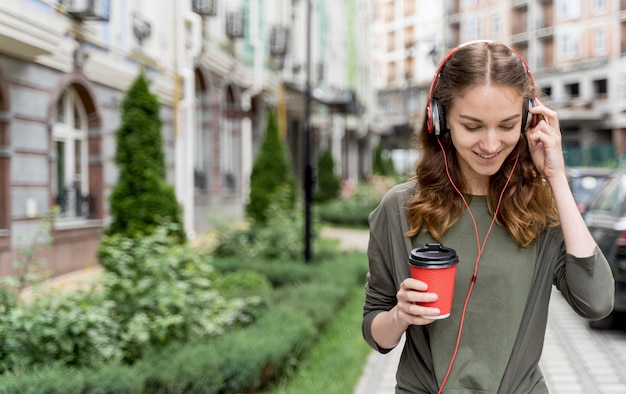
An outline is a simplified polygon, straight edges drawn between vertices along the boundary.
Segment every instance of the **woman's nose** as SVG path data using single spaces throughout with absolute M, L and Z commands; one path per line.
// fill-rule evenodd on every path
M 482 146 L 481 148 L 487 152 L 492 153 L 499 149 L 499 139 L 497 130 L 493 128 L 487 128 L 483 134 L 483 137 L 481 142 Z

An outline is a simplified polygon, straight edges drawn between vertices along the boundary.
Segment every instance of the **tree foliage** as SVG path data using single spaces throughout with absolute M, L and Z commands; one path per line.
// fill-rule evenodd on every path
M 322 153 L 318 159 L 317 189 L 315 196 L 315 200 L 319 202 L 325 202 L 337 198 L 339 194 L 341 186 L 341 181 L 336 175 L 334 169 L 334 161 L 330 149 L 327 149 Z
M 266 132 L 259 153 L 253 165 L 250 182 L 250 200 L 246 207 L 247 216 L 255 223 L 261 225 L 266 224 L 268 211 L 273 202 L 281 201 L 281 209 L 293 210 L 296 204 L 297 190 L 296 181 L 289 158 L 288 152 L 278 133 L 276 114 L 274 110 L 269 110 Z M 279 198 L 278 194 L 287 193 L 283 198 Z
M 395 171 L 393 162 L 391 156 L 388 151 L 384 150 L 382 143 L 380 143 L 377 147 L 374 153 L 373 166 L 373 172 L 375 175 L 390 176 L 395 175 Z
M 113 220 L 107 231 L 108 235 L 119 234 L 130 238 L 151 234 L 156 226 L 166 223 L 176 223 L 181 241 L 185 240 L 182 222 L 182 210 L 176 198 L 173 187 L 166 182 L 166 174 L 165 157 L 161 132 L 160 105 L 156 96 L 150 92 L 147 78 L 143 71 L 131 85 L 122 102 L 121 124 L 117 131 L 116 138 L 117 148 L 115 161 L 119 169 L 119 178 L 110 197 L 110 207 Z

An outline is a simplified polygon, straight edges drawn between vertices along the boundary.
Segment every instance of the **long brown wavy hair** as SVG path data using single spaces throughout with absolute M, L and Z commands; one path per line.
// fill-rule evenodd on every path
M 544 229 L 559 223 L 558 215 L 551 189 L 532 161 L 525 136 L 522 131 L 520 139 L 497 173 L 490 177 L 487 204 L 490 215 L 494 215 L 500 196 L 510 173 L 511 177 L 495 219 L 497 223 L 506 227 L 520 247 L 529 247 Z M 461 173 L 458 156 L 450 136 L 450 130 L 443 132 L 439 137 L 427 132 L 427 120 L 425 115 L 421 131 L 415 139 L 421 155 L 416 167 L 417 193 L 406 204 L 411 229 L 406 235 L 413 236 L 419 233 L 423 227 L 439 242 L 446 231 L 459 220 L 465 208 L 464 202 L 453 187 L 446 172 L 441 145 L 446 153 L 450 175 L 455 185 L 464 193 L 470 190 Z M 472 87 L 488 83 L 497 86 L 512 87 L 524 96 L 525 101 L 535 98 L 535 90 L 527 68 L 518 55 L 505 45 L 493 42 L 464 45 L 457 49 L 440 70 L 440 75 L 433 91 L 433 97 L 445 111 L 453 105 L 454 99 Z M 518 164 L 514 163 L 519 155 Z

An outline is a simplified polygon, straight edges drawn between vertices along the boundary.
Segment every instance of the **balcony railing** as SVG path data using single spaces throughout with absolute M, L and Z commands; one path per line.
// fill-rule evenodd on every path
M 91 194 L 83 195 L 72 189 L 65 189 L 62 194 L 57 195 L 55 199 L 56 204 L 59 206 L 59 218 L 91 218 L 94 216 L 95 202 L 94 204 L 95 197 Z

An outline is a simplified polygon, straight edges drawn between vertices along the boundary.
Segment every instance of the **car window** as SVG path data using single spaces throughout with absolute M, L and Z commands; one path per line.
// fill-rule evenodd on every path
M 605 187 L 600 190 L 590 205 L 589 210 L 596 211 L 614 212 L 618 210 L 622 201 L 622 193 L 620 185 L 620 178 L 616 177 L 605 185 Z
M 577 202 L 588 203 L 591 198 L 593 197 L 595 192 L 607 181 L 608 177 L 596 176 L 582 176 L 580 177 L 572 178 L 570 181 L 570 186 L 575 198 Z

